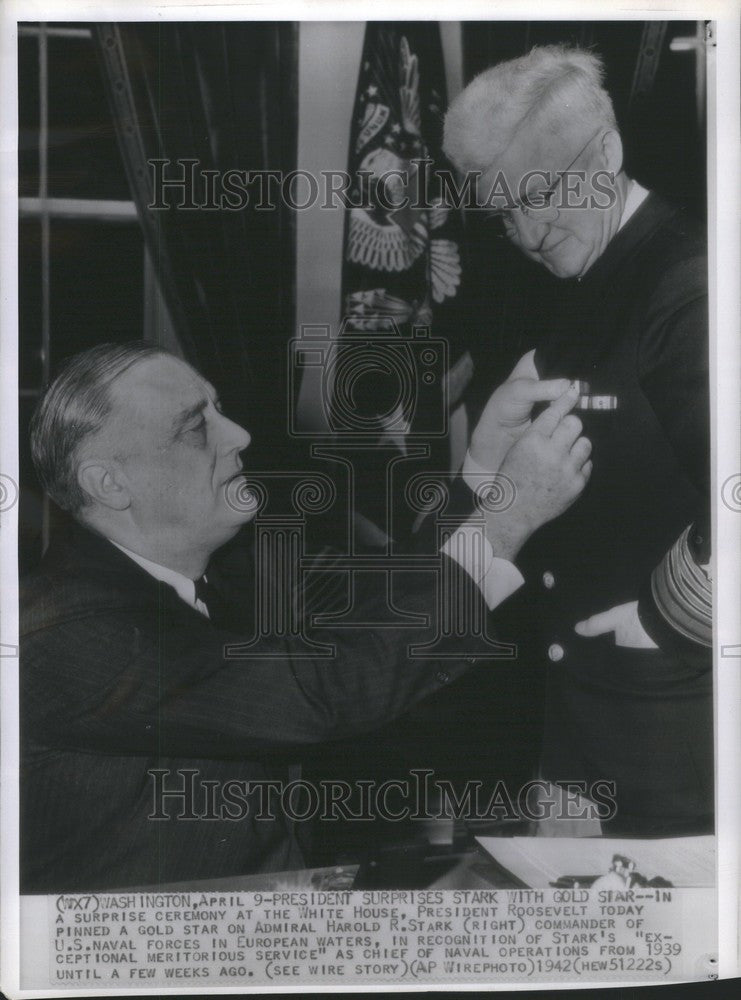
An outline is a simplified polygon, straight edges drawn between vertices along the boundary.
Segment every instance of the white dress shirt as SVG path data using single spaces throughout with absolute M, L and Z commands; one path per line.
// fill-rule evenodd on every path
M 196 597 L 195 588 L 195 582 L 182 574 L 169 568 L 156 563 L 134 552 L 114 541 L 109 539 L 115 546 L 144 569 L 151 576 L 173 587 L 182 600 L 205 616 L 209 617 L 208 611 L 205 604 Z
M 457 562 L 476 581 L 490 611 L 496 607 L 523 585 L 524 579 L 515 565 L 506 559 L 494 556 L 491 544 L 485 535 L 480 519 L 472 517 L 458 528 L 442 547 L 442 551 Z
M 618 229 L 619 232 L 644 201 L 650 192 L 637 182 L 633 180 L 629 189 Z

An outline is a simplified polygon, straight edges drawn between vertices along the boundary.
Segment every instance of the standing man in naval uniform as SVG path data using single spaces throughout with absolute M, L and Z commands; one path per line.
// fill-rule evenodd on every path
M 603 87 L 603 67 L 597 55 L 566 46 L 546 46 L 482 72 L 452 103 L 445 122 L 445 152 L 462 172 L 479 171 L 479 203 L 493 191 L 495 223 L 521 252 L 559 279 L 544 311 L 519 302 L 505 332 L 518 363 L 509 379 L 567 377 L 585 382 L 580 418 L 593 446 L 594 470 L 589 487 L 565 515 L 536 532 L 522 553 L 527 584 L 513 601 L 520 657 L 542 664 L 545 689 L 545 722 L 540 777 L 549 782 L 577 782 L 585 798 L 598 781 L 614 782 L 617 813 L 601 824 L 610 834 L 648 836 L 711 832 L 713 825 L 712 678 L 708 505 L 709 477 L 708 321 L 706 245 L 700 228 L 678 209 L 627 177 L 611 99 Z M 508 445 L 529 425 L 525 408 L 521 423 L 514 422 L 496 448 L 472 440 L 467 469 L 496 469 Z M 599 832 L 593 824 L 549 823 L 546 815 L 537 832 L 558 835 Z

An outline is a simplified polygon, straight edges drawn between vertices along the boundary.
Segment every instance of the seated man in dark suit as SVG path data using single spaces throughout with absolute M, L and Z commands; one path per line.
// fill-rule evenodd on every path
M 525 295 L 507 303 L 500 334 L 515 367 L 511 378 L 579 378 L 585 387 L 579 415 L 593 446 L 594 473 L 587 489 L 566 515 L 535 533 L 520 555 L 528 585 L 517 596 L 522 608 L 511 633 L 547 679 L 542 777 L 551 781 L 614 782 L 618 808 L 607 828 L 616 835 L 662 835 L 713 831 L 712 603 L 709 573 L 709 419 L 707 259 L 704 233 L 688 214 L 632 180 L 624 170 L 622 144 L 598 55 L 565 46 L 544 46 L 480 73 L 452 103 L 445 122 L 445 151 L 462 171 L 479 172 L 480 204 L 492 208 L 492 225 L 534 264 Z M 530 406 L 502 434 L 501 455 L 529 424 Z M 569 825 L 556 821 L 550 832 L 568 836 Z M 482 372 L 489 395 L 492 372 Z
M 32 422 L 32 452 L 39 477 L 52 498 L 75 517 L 76 527 L 52 543 L 38 571 L 24 582 L 21 596 L 22 892 L 51 892 L 148 885 L 296 868 L 303 864 L 290 819 L 263 799 L 264 781 L 280 779 L 286 751 L 372 729 L 462 674 L 469 665 L 462 655 L 445 661 L 409 656 L 408 647 L 424 630 L 366 628 L 322 633 L 336 648 L 334 659 L 305 659 L 290 635 L 265 639 L 249 660 L 227 659 L 224 648 L 247 639 L 224 608 L 229 595 L 216 593 L 210 558 L 253 516 L 255 507 L 234 500 L 250 435 L 222 414 L 214 388 L 187 364 L 153 346 L 104 344 L 71 360 L 43 394 Z M 478 531 L 488 561 L 473 579 L 453 535 L 449 568 L 469 615 L 480 616 L 482 595 L 491 609 L 522 581 L 511 562 L 534 528 L 564 511 L 582 491 L 591 471 L 588 442 L 580 436 L 581 424 L 569 415 L 578 394 L 562 380 L 533 382 L 532 398 L 553 401 L 505 457 L 501 470 L 517 490 L 514 504 L 462 527 L 462 539 Z M 404 610 L 431 618 L 436 610 L 437 584 L 430 573 L 397 596 Z

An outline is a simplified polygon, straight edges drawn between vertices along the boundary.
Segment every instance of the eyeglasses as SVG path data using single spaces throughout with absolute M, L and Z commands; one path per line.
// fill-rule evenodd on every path
M 545 208 L 551 207 L 550 203 L 557 189 L 563 178 L 580 158 L 597 136 L 602 132 L 602 127 L 597 132 L 593 134 L 575 156 L 566 168 L 556 172 L 555 180 L 545 191 L 535 192 L 531 195 L 524 194 L 514 206 L 505 208 L 488 211 L 484 216 L 485 220 L 501 223 L 505 231 L 496 235 L 500 237 L 506 236 L 507 223 L 512 229 L 512 213 L 517 210 L 527 216 L 534 211 L 541 211 Z

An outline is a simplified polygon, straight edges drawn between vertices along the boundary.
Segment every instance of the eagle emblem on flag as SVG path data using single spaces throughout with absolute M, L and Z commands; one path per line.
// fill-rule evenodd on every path
M 363 329 L 372 304 L 376 318 L 385 316 L 413 323 L 430 323 L 434 306 L 456 295 L 461 279 L 461 264 L 458 240 L 450 237 L 451 210 L 428 169 L 441 160 L 439 144 L 445 98 L 440 47 L 419 36 L 418 47 L 430 60 L 431 79 L 424 89 L 420 85 L 420 54 L 414 51 L 408 34 L 393 26 L 368 24 L 360 76 L 351 146 L 351 172 L 355 178 L 353 202 L 363 206 L 349 208 L 345 244 L 345 316 L 354 329 Z

